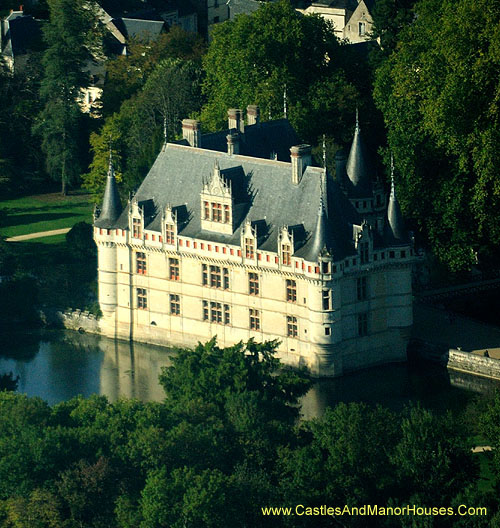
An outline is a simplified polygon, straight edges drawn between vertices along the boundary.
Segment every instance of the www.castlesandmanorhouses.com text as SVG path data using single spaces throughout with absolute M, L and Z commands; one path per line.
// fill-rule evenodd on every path
M 412 505 L 394 506 L 363 505 L 361 506 L 328 506 L 324 505 L 312 507 L 309 507 L 299 504 L 294 507 L 261 507 L 262 516 L 452 516 L 456 515 L 461 516 L 487 516 L 487 507 L 476 507 L 465 505 L 460 505 L 456 508 L 450 507 L 432 507 Z

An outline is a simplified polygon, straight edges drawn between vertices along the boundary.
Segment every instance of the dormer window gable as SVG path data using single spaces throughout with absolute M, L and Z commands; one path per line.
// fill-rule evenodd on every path
M 280 261 L 282 265 L 287 266 L 291 266 L 291 258 L 294 252 L 294 244 L 293 233 L 289 231 L 288 226 L 283 226 L 280 231 L 278 239 L 278 252 L 280 257 Z
M 256 258 L 257 240 L 257 236 L 256 229 L 249 220 L 247 220 L 241 232 L 241 244 L 243 251 L 243 255 L 246 259 L 253 260 Z
M 233 234 L 233 200 L 231 182 L 226 180 L 222 175 L 218 162 L 216 161 L 213 172 L 208 180 L 203 182 L 202 191 L 200 195 L 201 207 L 201 229 L 226 234 Z
M 354 244 L 359 256 L 361 264 L 368 264 L 370 261 L 370 255 L 372 247 L 372 233 L 370 227 L 365 220 L 361 226 L 354 226 Z
M 129 204 L 129 228 L 131 235 L 133 239 L 138 239 L 142 240 L 144 231 L 144 212 L 143 208 L 139 206 L 138 202 L 136 200 L 132 200 Z
M 163 213 L 162 217 L 162 221 L 163 239 L 165 244 L 170 245 L 175 245 L 177 236 L 177 213 L 168 204 Z

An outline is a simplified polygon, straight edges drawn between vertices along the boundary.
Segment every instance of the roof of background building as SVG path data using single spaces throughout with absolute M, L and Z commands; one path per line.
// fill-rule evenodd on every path
M 276 252 L 281 227 L 287 225 L 294 236 L 295 255 L 314 261 L 319 251 L 326 245 L 336 260 L 353 253 L 352 240 L 352 221 L 360 222 L 357 213 L 334 181 L 328 181 L 328 215 L 318 222 L 318 213 L 320 209 L 322 169 L 308 166 L 298 186 L 292 183 L 291 164 L 282 162 L 237 155 L 233 156 L 223 153 L 176 144 L 168 144 L 160 154 L 134 197 L 145 210 L 145 229 L 161 232 L 161 212 L 169 205 L 177 212 L 178 234 L 221 243 L 240 245 L 242 228 L 248 220 L 257 229 L 258 249 Z M 200 195 L 203 184 L 213 173 L 216 161 L 220 167 L 222 177 L 230 181 L 235 198 L 233 213 L 235 228 L 234 234 L 226 235 L 201 229 L 201 208 Z M 114 227 L 128 229 L 128 211 L 124 210 Z
M 261 5 L 261 2 L 254 0 L 230 0 L 229 5 L 229 15 L 231 19 L 241 14 L 250 14 L 258 10 Z
M 5 47 L 2 51 L 4 55 L 14 57 L 25 53 L 37 45 L 41 38 L 41 32 L 39 24 L 31 15 L 23 15 L 22 12 L 12 12 L 7 19 L 9 25 L 6 36 L 7 43 Z
M 115 25 L 125 38 L 137 38 L 148 39 L 155 40 L 164 29 L 164 20 L 151 20 L 123 17 L 112 20 Z
M 276 153 L 278 161 L 290 161 L 290 146 L 301 144 L 301 142 L 295 131 L 287 119 L 278 119 L 278 120 L 262 122 L 258 124 L 245 126 L 244 138 L 240 138 L 240 154 L 259 158 L 270 159 L 272 153 Z M 228 129 L 221 131 L 202 135 L 201 142 L 202 148 L 222 152 L 227 152 L 227 136 L 231 131 Z M 181 144 L 187 144 L 184 140 Z

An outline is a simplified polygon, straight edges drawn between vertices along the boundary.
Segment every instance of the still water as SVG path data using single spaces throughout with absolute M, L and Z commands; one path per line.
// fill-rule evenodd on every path
M 0 345 L 0 373 L 12 372 L 19 377 L 18 391 L 31 396 L 39 396 L 52 404 L 69 399 L 79 394 L 86 397 L 95 394 L 105 395 L 112 401 L 124 396 L 145 400 L 160 400 L 165 397 L 157 379 L 162 367 L 170 365 L 170 353 L 168 349 L 150 345 L 112 340 L 93 335 L 67 331 L 44 332 L 16 335 L 3 339 Z M 489 380 L 451 371 L 428 364 L 422 365 L 399 364 L 373 368 L 336 379 L 318 381 L 302 400 L 302 411 L 305 418 L 321 415 L 327 407 L 340 402 L 362 401 L 386 406 L 397 411 L 410 402 L 419 402 L 424 406 L 438 411 L 462 409 L 475 394 L 488 393 L 500 388 L 500 381 Z

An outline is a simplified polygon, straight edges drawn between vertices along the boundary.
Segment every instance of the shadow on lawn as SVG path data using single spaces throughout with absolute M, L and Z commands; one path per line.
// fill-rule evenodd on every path
M 76 212 L 60 213 L 50 213 L 28 214 L 19 214 L 15 215 L 10 212 L 9 213 L 0 217 L 0 227 L 11 227 L 15 226 L 28 225 L 36 223 L 47 222 L 67 218 L 73 218 L 76 216 Z M 51 227 L 47 225 L 47 230 L 51 229 Z

